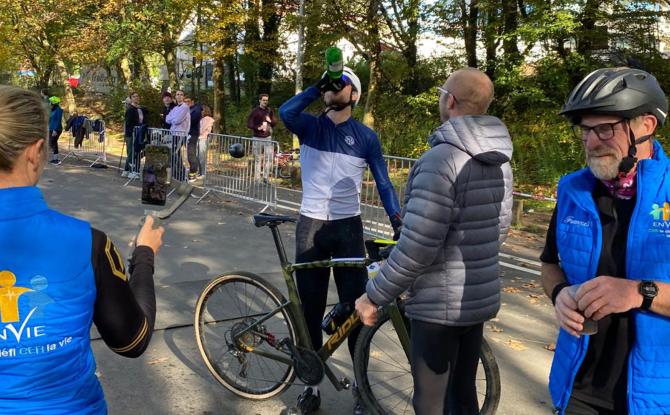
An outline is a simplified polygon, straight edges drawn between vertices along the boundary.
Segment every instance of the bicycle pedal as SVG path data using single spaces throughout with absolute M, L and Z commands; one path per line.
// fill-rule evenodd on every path
M 351 382 L 348 378 L 344 377 L 339 380 L 340 385 L 343 389 L 348 390 L 352 387 Z
M 286 415 L 302 415 L 302 413 L 298 408 L 294 406 L 295 407 L 288 407 L 283 414 Z

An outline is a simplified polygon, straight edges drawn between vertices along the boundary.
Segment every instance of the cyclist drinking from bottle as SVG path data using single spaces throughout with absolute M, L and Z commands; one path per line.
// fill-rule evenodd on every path
M 359 101 L 361 86 L 360 79 L 346 66 L 340 79 L 332 80 L 326 73 L 318 83 L 284 103 L 279 110 L 280 117 L 288 129 L 299 137 L 303 195 L 296 232 L 296 263 L 336 258 L 365 257 L 363 227 L 360 215 L 360 194 L 363 175 L 368 165 L 375 179 L 381 199 L 395 231 L 401 226 L 397 196 L 389 179 L 379 140 L 375 132 L 352 118 L 352 110 Z M 313 347 L 317 351 L 322 345 L 321 322 L 325 312 L 330 268 L 296 270 L 297 285 Z M 334 268 L 334 275 L 340 302 L 353 308 L 354 301 L 365 292 L 367 273 L 364 268 Z M 307 387 L 298 400 L 298 407 L 304 413 L 317 410 L 320 405 L 320 397 L 317 387 Z M 322 96 L 327 109 L 319 117 L 303 112 L 305 108 Z M 349 350 L 352 356 L 359 329 L 348 337 Z M 364 413 L 354 384 L 355 414 Z

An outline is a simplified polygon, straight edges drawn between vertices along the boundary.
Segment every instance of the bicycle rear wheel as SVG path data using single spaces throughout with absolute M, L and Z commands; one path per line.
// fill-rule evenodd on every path
M 410 415 L 415 413 L 412 404 L 412 400 L 414 387 L 410 364 L 401 345 L 398 337 L 387 313 L 382 311 L 375 326 L 364 327 L 360 334 L 355 348 L 354 365 L 355 376 L 363 401 L 370 412 L 375 415 L 397 414 Z M 481 415 L 495 414 L 500 398 L 500 378 L 498 366 L 488 343 L 483 339 L 476 379 L 476 384 Z
M 240 272 L 235 274 L 224 274 L 212 280 L 202 292 L 197 302 L 195 312 L 195 336 L 199 350 L 209 370 L 218 382 L 236 395 L 249 399 L 267 399 L 280 393 L 291 384 L 296 374 L 292 364 L 273 359 L 266 354 L 291 358 L 280 350 L 282 340 L 296 344 L 296 334 L 294 320 L 289 309 L 283 308 L 258 325 L 259 320 L 267 316 L 287 301 L 279 291 L 260 277 L 250 273 Z M 240 336 L 235 336 L 251 326 L 255 328 Z

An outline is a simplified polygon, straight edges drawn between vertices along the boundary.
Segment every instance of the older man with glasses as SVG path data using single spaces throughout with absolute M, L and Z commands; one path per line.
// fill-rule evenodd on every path
M 549 387 L 557 414 L 670 414 L 670 381 L 666 369 L 670 367 L 670 216 L 670 164 L 661 146 L 653 137 L 657 127 L 665 122 L 668 109 L 667 99 L 656 79 L 644 70 L 625 68 L 607 68 L 593 71 L 572 91 L 561 113 L 572 123 L 576 138 L 584 143 L 587 167 L 563 177 L 558 185 L 558 201 L 552 217 L 541 259 L 544 290 L 554 303 L 556 316 L 560 329 L 550 376 Z

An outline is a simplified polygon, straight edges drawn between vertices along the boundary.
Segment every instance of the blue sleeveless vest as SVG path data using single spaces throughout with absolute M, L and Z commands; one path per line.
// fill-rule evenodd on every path
M 639 161 L 637 176 L 637 202 L 630 222 L 627 241 L 626 274 L 628 279 L 670 282 L 670 164 L 660 144 L 654 141 L 654 158 Z M 565 177 L 559 182 L 556 229 L 556 236 L 561 266 L 570 284 L 581 283 L 595 277 L 602 247 L 600 219 L 591 193 L 596 179 L 587 167 Z M 628 404 L 630 415 L 670 414 L 670 319 L 654 313 L 634 310 L 631 317 L 635 325 L 636 338 L 628 359 Z M 589 336 L 574 338 L 561 329 L 558 338 L 550 375 L 549 388 L 553 403 L 559 413 L 563 414 L 569 400 L 574 380 L 587 351 Z
M 95 279 L 91 261 L 92 236 L 90 226 L 86 223 L 48 209 L 40 191 L 35 187 L 0 189 L 0 414 L 33 414 L 37 415 L 66 414 L 105 414 L 107 410 L 102 390 L 95 374 L 95 363 L 90 344 L 89 336 L 96 294 Z

